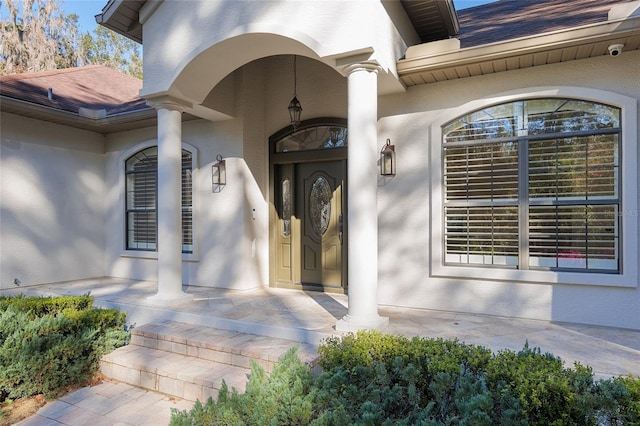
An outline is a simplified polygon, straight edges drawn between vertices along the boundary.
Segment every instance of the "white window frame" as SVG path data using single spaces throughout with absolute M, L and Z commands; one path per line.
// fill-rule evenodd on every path
M 437 277 L 473 279 L 487 281 L 528 282 L 550 284 L 556 283 L 605 286 L 627 287 L 634 288 L 638 286 L 638 249 L 639 245 L 638 228 L 638 173 L 637 166 L 640 162 L 638 158 L 637 99 L 615 93 L 594 89 L 571 87 L 545 87 L 512 92 L 494 97 L 470 102 L 462 106 L 445 112 L 434 120 L 430 130 L 431 159 L 430 163 L 431 209 L 430 239 L 431 243 L 431 275 Z M 442 146 L 443 142 L 442 127 L 447 123 L 470 112 L 499 104 L 534 98 L 548 98 L 570 98 L 596 102 L 612 105 L 621 108 L 621 153 L 622 159 L 620 176 L 622 180 L 621 191 L 621 269 L 619 274 L 578 271 L 525 270 L 465 265 L 445 265 L 444 259 L 445 255 L 443 227 L 444 221 L 444 204 L 442 178 L 443 169 Z
M 136 153 L 151 147 L 159 145 L 156 139 L 142 142 L 129 149 L 120 155 L 118 160 L 119 170 L 119 178 L 118 187 L 121 188 L 121 195 L 119 205 L 119 210 L 122 214 L 122 219 L 120 222 L 122 239 L 121 244 L 122 250 L 121 257 L 131 258 L 152 259 L 158 259 L 158 250 L 151 251 L 127 249 L 126 222 L 125 211 L 126 213 L 126 187 L 125 164 L 127 160 Z M 192 222 L 193 244 L 191 253 L 182 253 L 183 261 L 195 262 L 199 261 L 199 239 L 198 226 L 197 179 L 199 159 L 199 153 L 197 148 L 183 141 L 180 148 L 190 152 L 192 157 Z

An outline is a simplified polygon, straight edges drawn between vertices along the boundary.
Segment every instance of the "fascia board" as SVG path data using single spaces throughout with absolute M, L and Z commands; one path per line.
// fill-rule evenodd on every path
M 633 18 L 595 24 L 533 36 L 466 48 L 454 51 L 414 58 L 405 59 L 398 61 L 397 68 L 399 74 L 404 75 L 436 69 L 447 68 L 488 61 L 531 54 L 606 40 L 632 36 L 640 36 L 640 18 Z
M 96 119 L 82 116 L 77 113 L 70 112 L 28 102 L 10 97 L 0 96 L 0 109 L 4 112 L 31 117 L 65 125 L 86 129 L 90 129 L 102 133 L 110 126 L 144 120 L 152 119 L 156 119 L 156 110 L 149 108 L 128 112 L 123 112 Z

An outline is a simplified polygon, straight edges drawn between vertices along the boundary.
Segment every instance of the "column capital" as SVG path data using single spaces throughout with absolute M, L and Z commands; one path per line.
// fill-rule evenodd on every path
M 166 109 L 175 111 L 184 112 L 192 107 L 191 103 L 183 99 L 167 94 L 161 94 L 159 95 L 153 95 L 146 98 L 146 103 L 157 110 L 162 109 Z
M 363 62 L 352 63 L 344 67 L 344 70 L 347 75 L 360 71 L 364 71 L 373 72 L 377 74 L 381 68 L 377 61 L 361 61 Z

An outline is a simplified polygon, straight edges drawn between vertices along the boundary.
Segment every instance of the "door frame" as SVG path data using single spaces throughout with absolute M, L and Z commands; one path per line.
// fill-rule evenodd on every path
M 291 125 L 275 133 L 269 138 L 269 184 L 270 192 L 269 227 L 269 286 L 273 287 L 343 293 L 347 293 L 347 267 L 348 234 L 347 211 L 347 175 L 346 170 L 347 146 L 341 147 L 303 151 L 276 152 L 276 146 L 277 142 L 299 131 L 320 126 L 335 126 L 347 130 L 347 119 L 328 117 L 302 121 L 295 130 Z M 278 187 L 282 170 L 286 170 L 295 180 L 294 172 L 296 164 L 328 161 L 343 161 L 345 169 L 343 190 L 343 235 L 342 258 L 342 285 L 338 287 L 334 286 L 308 285 L 301 282 L 299 272 L 296 274 L 294 265 L 300 265 L 301 259 L 300 253 L 295 251 L 295 244 L 291 245 L 289 261 L 291 265 L 291 272 L 284 277 L 278 266 L 285 254 L 281 253 L 279 245 L 280 237 L 279 233 L 281 228 L 280 214 L 282 210 L 281 191 Z M 292 232 L 300 232 L 296 223 L 291 223 Z

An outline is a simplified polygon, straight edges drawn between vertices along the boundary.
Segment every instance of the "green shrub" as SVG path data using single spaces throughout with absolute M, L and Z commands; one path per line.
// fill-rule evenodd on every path
M 596 384 L 592 393 L 593 397 L 591 403 L 592 408 L 591 413 L 591 417 L 592 423 L 597 421 L 597 424 L 602 424 L 603 419 L 607 420 L 609 425 L 620 426 L 636 426 L 640 425 L 640 378 L 636 377 L 617 377 L 606 380 L 602 380 Z
M 491 357 L 491 351 L 484 347 L 466 344 L 455 340 L 420 338 L 416 337 L 409 339 L 403 336 L 385 334 L 375 331 L 362 331 L 356 334 L 350 334 L 343 337 L 330 337 L 325 340 L 318 350 L 321 357 L 320 365 L 325 370 L 340 366 L 348 370 L 358 366 L 373 366 L 377 363 L 382 362 L 388 363 L 398 357 L 402 358 L 405 362 L 413 364 L 424 381 L 430 382 L 434 374 L 444 372 L 454 375 L 458 375 L 464 365 L 474 372 L 478 372 L 484 367 Z
M 0 296 L 0 311 L 5 311 L 9 305 L 16 310 L 24 312 L 30 312 L 33 317 L 40 317 L 47 314 L 58 314 L 65 310 L 85 311 L 91 308 L 93 304 L 93 298 L 87 294 L 80 296 L 41 297 L 25 297 L 24 295 L 14 296 Z
M 346 424 L 356 423 L 391 424 L 412 424 L 456 421 L 460 424 L 490 425 L 491 397 L 481 375 L 482 369 L 491 357 L 491 351 L 485 348 L 464 344 L 456 340 L 412 338 L 394 335 L 387 335 L 374 331 L 365 331 L 339 338 L 335 337 L 327 339 L 318 351 L 321 356 L 320 364 L 325 371 L 317 380 L 319 411 L 326 411 L 319 418 L 331 425 L 339 415 Z
M 520 352 L 502 351 L 494 354 L 488 349 L 451 340 L 416 338 L 411 339 L 367 331 L 339 338 L 329 338 L 319 348 L 320 364 L 324 371 L 312 382 L 309 373 L 299 362 L 288 357 L 278 364 L 269 378 L 262 369 L 253 367 L 246 394 L 229 393 L 225 386 L 216 402 L 196 403 L 192 412 L 172 413 L 172 425 L 198 424 L 315 425 L 506 425 L 608 425 L 613 426 L 640 425 L 640 379 L 628 377 L 594 382 L 591 368 L 577 364 L 572 368 L 566 368 L 560 358 L 526 345 Z
M 0 387 L 12 398 L 26 397 L 39 393 L 51 394 L 61 387 L 85 379 L 95 362 L 91 349 L 97 330 L 86 329 L 77 334 L 74 323 L 61 315 L 46 315 L 31 320 L 28 314 L 14 311 L 10 306 L 0 318 L 0 327 L 5 328 L 8 319 L 13 327 L 0 348 Z
M 486 371 L 487 382 L 497 401 L 499 409 L 495 412 L 494 421 L 504 422 L 500 412 L 506 411 L 508 407 L 500 407 L 501 403 L 506 402 L 509 408 L 519 407 L 524 417 L 529 425 L 556 425 L 583 424 L 588 416 L 588 402 L 593 384 L 593 375 L 589 368 L 576 364 L 574 369 L 565 368 L 561 359 L 549 353 L 542 354 L 538 348 L 531 349 L 526 345 L 520 352 L 502 351 L 495 355 L 487 366 Z
M 626 420 L 628 425 L 640 425 L 640 377 L 625 377 L 612 380 L 625 387 L 628 393 L 621 402 L 619 409 L 620 409 L 621 420 Z
M 492 404 L 491 397 L 482 379 L 468 369 L 463 369 L 456 375 L 444 372 L 437 374 L 432 382 L 424 388 L 419 387 L 420 377 L 416 368 L 411 364 L 406 364 L 402 358 L 398 357 L 390 365 L 380 361 L 375 367 L 361 366 L 348 371 L 341 367 L 336 367 L 320 375 L 315 384 L 317 388 L 316 409 L 319 413 L 318 424 L 388 424 L 399 425 L 452 423 L 456 421 L 460 424 L 491 425 L 490 412 Z M 431 397 L 425 398 L 425 393 Z
M 100 309 L 96 308 L 79 310 L 72 308 L 64 308 L 61 312 L 64 316 L 74 322 L 77 327 L 86 328 L 92 328 L 103 331 L 114 329 L 125 329 L 126 314 L 114 309 Z
M 33 298 L 15 297 L 15 305 L 10 303 L 12 298 L 2 298 L 1 302 L 3 307 L 0 311 L 0 402 L 6 398 L 20 398 L 42 393 L 51 396 L 65 386 L 84 381 L 96 372 L 102 355 L 128 343 L 130 333 L 124 328 L 125 315 L 116 310 L 91 308 L 91 303 L 87 304 L 86 296 L 78 297 L 46 298 Z
M 211 398 L 204 404 L 197 402 L 191 412 L 172 410 L 171 426 L 215 424 L 220 425 L 305 425 L 310 423 L 313 417 L 313 405 L 314 393 L 311 389 L 312 379 L 310 371 L 302 364 L 297 355 L 297 348 L 293 348 L 287 352 L 269 375 L 257 363 L 252 362 L 250 379 L 245 393 L 239 394 L 234 390 L 230 393 L 225 383 L 219 393 L 218 401 L 214 402 Z

